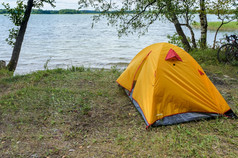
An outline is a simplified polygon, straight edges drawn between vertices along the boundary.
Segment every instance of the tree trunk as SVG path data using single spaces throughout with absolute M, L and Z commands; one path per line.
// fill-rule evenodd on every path
M 190 30 L 192 43 L 193 44 L 193 48 L 195 48 L 196 50 L 197 46 L 194 32 L 191 26 L 191 24 L 190 26 L 187 22 L 187 24 L 183 24 Z
M 12 54 L 11 59 L 7 66 L 10 72 L 11 71 L 15 71 L 18 61 L 22 45 L 22 44 L 24 37 L 27 26 L 28 21 L 30 17 L 31 12 L 33 5 L 33 0 L 28 0 L 26 10 L 24 14 L 23 20 L 20 26 L 20 28 L 18 34 L 16 38 L 16 40 L 13 50 Z
M 200 15 L 199 13 L 201 28 L 201 36 L 200 40 L 201 44 L 201 48 L 203 49 L 207 47 L 207 25 L 208 27 L 207 20 L 206 11 L 205 4 L 205 0 L 200 0 Z
M 213 43 L 213 45 L 212 49 L 216 49 L 215 48 L 216 39 L 218 32 L 224 23 L 223 24 L 223 20 L 222 22 L 216 31 Z
M 184 49 L 187 51 L 191 50 L 191 47 L 189 43 L 185 34 L 184 33 L 180 23 L 179 22 L 179 21 L 176 15 L 174 14 L 173 13 L 172 21 L 178 34 L 178 35 L 182 37 L 182 42 L 184 46 Z

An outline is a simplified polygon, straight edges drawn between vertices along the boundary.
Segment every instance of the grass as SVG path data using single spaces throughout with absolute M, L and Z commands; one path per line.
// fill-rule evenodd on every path
M 224 24 L 220 29 L 220 31 L 233 31 L 238 29 L 238 23 L 236 22 L 229 22 L 228 24 Z M 208 22 L 208 30 L 218 30 L 216 29 L 220 26 L 221 22 Z M 193 24 L 194 29 L 195 28 L 200 28 L 200 23 L 196 22 Z
M 0 156 L 5 157 L 106 157 L 233 157 L 235 158 L 238 154 L 237 148 L 238 144 L 238 129 L 237 120 L 222 118 L 211 120 L 207 120 L 170 126 L 164 126 L 156 128 L 145 129 L 145 124 L 142 118 L 123 91 L 115 82 L 121 72 L 113 68 L 110 70 L 94 70 L 81 67 L 73 67 L 68 70 L 59 69 L 42 71 L 35 72 L 31 74 L 19 76 L 12 76 L 1 71 L 0 84 Z M 238 114 L 238 67 L 219 64 L 215 59 L 215 51 L 207 50 L 191 52 L 192 56 L 200 63 L 227 101 L 236 114 Z
M 217 75 L 220 77 L 227 75 L 233 78 L 238 78 L 238 70 L 237 66 L 232 66 L 229 64 L 220 64 L 218 60 L 217 59 L 217 50 L 210 49 L 206 49 L 204 50 L 195 50 L 189 53 L 195 58 L 195 60 L 206 70 L 204 71 L 210 72 L 213 74 Z

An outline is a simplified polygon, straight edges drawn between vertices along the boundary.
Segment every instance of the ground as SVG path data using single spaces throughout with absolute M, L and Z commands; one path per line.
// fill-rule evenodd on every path
M 58 69 L 54 70 L 39 71 L 32 74 L 12 77 L 2 75 L 0 78 L 0 154 L 3 157 L 65 157 L 156 157 L 237 157 L 238 153 L 238 124 L 236 120 L 223 117 L 211 120 L 204 120 L 176 125 L 145 129 L 146 126 L 142 118 L 122 89 L 117 85 L 115 81 L 121 72 L 115 69 L 107 70 L 96 70 L 74 67 L 69 70 Z M 227 101 L 235 113 L 238 114 L 238 68 L 236 67 L 222 65 L 216 67 L 205 65 L 207 74 Z

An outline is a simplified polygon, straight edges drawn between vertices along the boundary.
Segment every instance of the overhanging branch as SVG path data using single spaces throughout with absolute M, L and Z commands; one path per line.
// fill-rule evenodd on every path
M 127 24 L 128 25 L 133 21 L 137 19 L 141 14 L 145 12 L 147 8 L 156 2 L 158 0 L 155 0 L 151 2 L 146 5 L 142 11 L 141 11 L 130 19 Z

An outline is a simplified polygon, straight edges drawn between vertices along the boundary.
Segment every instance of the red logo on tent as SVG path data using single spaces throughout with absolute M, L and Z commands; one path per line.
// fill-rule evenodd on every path
M 204 73 L 198 69 L 198 72 L 201 74 L 199 75 L 204 75 Z
M 172 49 L 170 49 L 165 59 L 166 60 L 177 60 L 182 61 L 182 60 L 176 52 Z

